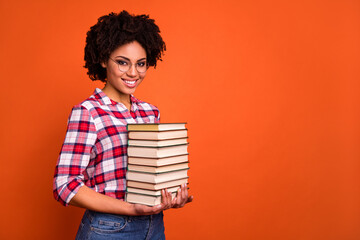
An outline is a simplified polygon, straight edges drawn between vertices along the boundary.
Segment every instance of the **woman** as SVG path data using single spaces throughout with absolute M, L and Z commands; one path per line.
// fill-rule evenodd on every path
M 156 67 L 156 63 L 161 57 L 166 48 L 158 27 L 147 15 L 134 16 L 123 10 L 120 14 L 111 14 L 100 17 L 97 23 L 91 27 L 87 34 L 85 52 L 85 63 L 90 79 L 103 81 L 105 85 L 102 90 L 96 89 L 93 95 L 79 104 L 74 106 L 69 117 L 66 136 L 59 157 L 55 172 L 54 183 L 54 198 L 66 206 L 73 205 L 87 209 L 81 222 L 76 239 L 165 239 L 162 211 L 171 208 L 180 208 L 193 199 L 188 194 L 186 185 L 181 186 L 176 196 L 173 200 L 170 193 L 162 189 L 162 204 L 152 207 L 139 204 L 131 204 L 123 201 L 126 187 L 127 139 L 126 124 L 131 123 L 153 123 L 159 122 L 160 112 L 155 106 L 137 99 L 133 96 L 136 89 L 146 76 L 146 72 L 150 66 Z

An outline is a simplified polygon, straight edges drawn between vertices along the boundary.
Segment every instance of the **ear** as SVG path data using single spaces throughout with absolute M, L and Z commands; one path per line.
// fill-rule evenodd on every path
M 104 68 L 107 68 L 107 63 L 103 62 L 101 62 L 101 66 Z

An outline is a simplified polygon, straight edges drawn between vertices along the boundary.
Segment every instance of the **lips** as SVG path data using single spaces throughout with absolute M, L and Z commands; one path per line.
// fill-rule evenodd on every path
M 130 88 L 134 88 L 136 85 L 137 80 L 128 80 L 122 79 L 126 86 Z

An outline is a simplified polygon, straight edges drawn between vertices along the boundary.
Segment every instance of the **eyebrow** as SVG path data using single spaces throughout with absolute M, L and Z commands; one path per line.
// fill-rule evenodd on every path
M 120 55 L 115 57 L 120 57 L 125 59 L 126 60 L 131 62 L 132 61 L 128 58 Z M 138 59 L 137 62 L 144 60 L 146 60 L 146 58 L 140 58 L 142 59 Z

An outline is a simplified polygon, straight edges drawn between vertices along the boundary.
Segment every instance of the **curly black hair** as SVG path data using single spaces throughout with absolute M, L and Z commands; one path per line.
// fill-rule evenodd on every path
M 87 74 L 91 80 L 100 80 L 105 83 L 106 79 L 106 69 L 101 66 L 101 63 L 108 61 L 111 53 L 120 46 L 136 41 L 144 48 L 146 52 L 148 65 L 156 67 L 157 60 L 162 61 L 162 53 L 166 50 L 166 46 L 160 34 L 159 28 L 153 19 L 150 19 L 148 15 L 131 15 L 125 10 L 117 14 L 112 12 L 110 14 L 100 17 L 95 25 L 91 27 L 87 33 L 84 59 L 85 61 L 85 66 L 88 70 Z

